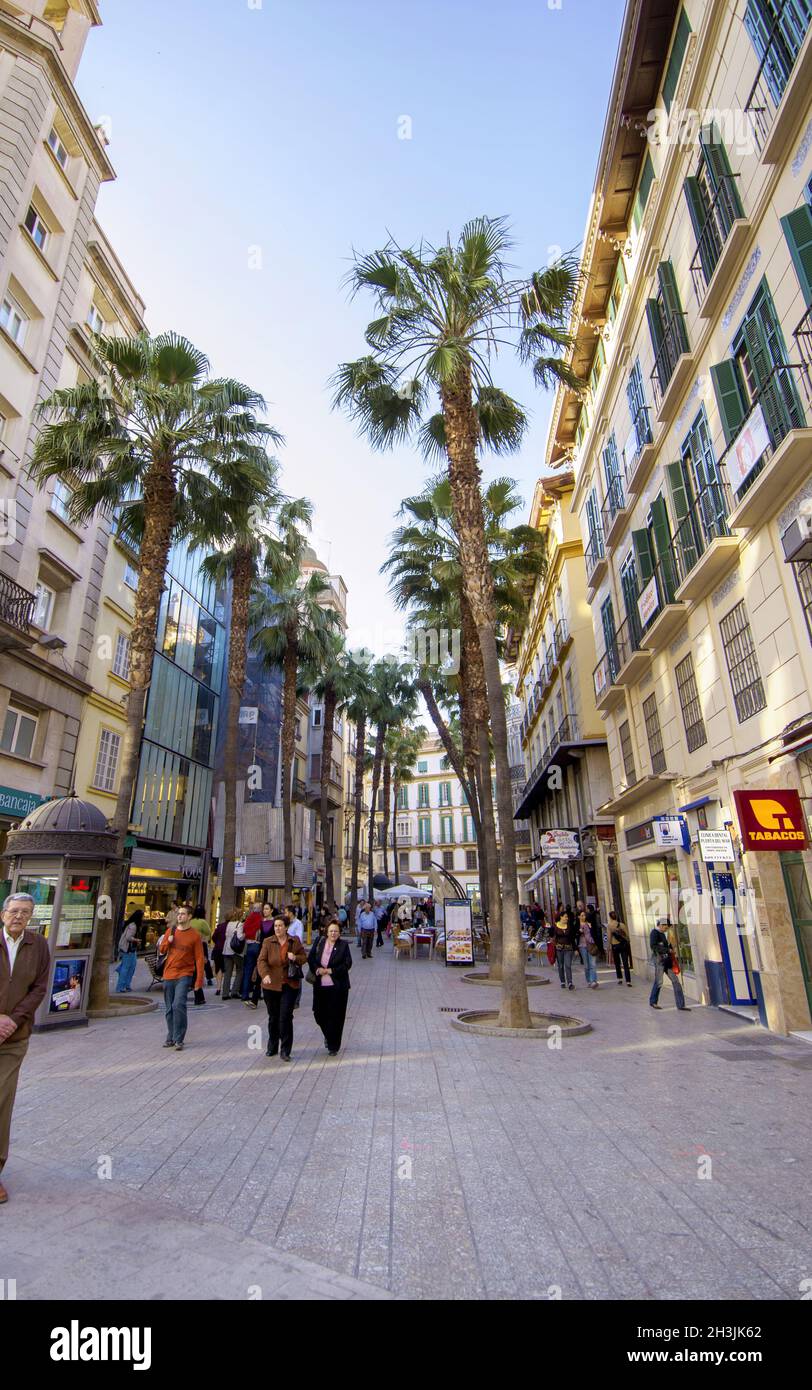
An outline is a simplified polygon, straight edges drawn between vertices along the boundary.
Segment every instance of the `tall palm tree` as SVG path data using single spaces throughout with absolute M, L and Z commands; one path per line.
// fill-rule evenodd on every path
M 403 663 L 384 658 L 375 663 L 371 675 L 369 718 L 376 726 L 376 736 L 371 787 L 368 844 L 368 891 L 371 899 L 373 895 L 373 880 L 377 800 L 384 759 L 384 748 L 387 729 L 393 725 L 405 722 L 414 715 L 417 701 L 409 667 Z
M 350 689 L 345 710 L 346 717 L 356 729 L 356 740 L 353 797 L 354 801 L 350 888 L 349 921 L 351 930 L 355 922 L 355 912 L 358 900 L 358 884 L 360 863 L 361 829 L 365 767 L 366 733 L 370 707 L 370 671 L 371 661 L 368 653 L 360 652 L 350 656 L 348 664 L 348 678 Z
M 401 788 L 414 781 L 414 769 L 419 751 L 427 736 L 427 732 L 423 725 L 413 727 L 390 730 L 391 740 L 388 746 L 389 760 L 391 768 L 393 811 L 392 818 L 392 836 L 393 872 L 397 883 L 401 881 L 398 865 L 398 848 L 397 819 Z
M 304 580 L 297 565 L 280 566 L 272 563 L 268 577 L 269 589 L 252 605 L 251 619 L 254 630 L 252 644 L 268 667 L 281 667 L 283 674 L 281 748 L 281 794 L 283 825 L 285 901 L 292 900 L 294 869 L 292 811 L 296 708 L 300 668 L 317 669 L 323 662 L 338 624 L 337 614 L 323 602 L 331 588 L 321 574 L 314 573 Z
M 313 693 L 323 706 L 322 727 L 322 750 L 320 764 L 320 812 L 321 832 L 325 858 L 325 901 L 333 909 L 337 906 L 334 881 L 334 845 L 330 830 L 328 807 L 329 783 L 336 716 L 353 694 L 353 680 L 343 635 L 337 632 L 329 635 L 322 665 L 313 683 Z
M 99 509 L 118 514 L 119 533 L 139 543 L 139 577 L 131 636 L 126 725 L 121 752 L 118 793 L 112 823 L 120 863 L 130 822 L 146 698 L 151 677 L 159 605 L 171 546 L 191 520 L 211 510 L 215 495 L 238 490 L 252 472 L 257 504 L 261 504 L 270 480 L 263 455 L 267 444 L 280 442 L 278 433 L 258 418 L 265 405 L 261 395 L 235 380 L 210 378 L 207 358 L 187 340 L 171 332 L 152 339 L 145 334 L 132 338 L 96 337 L 93 344 L 99 379 L 55 391 L 40 406 L 42 423 L 29 471 L 38 485 L 56 477 L 71 489 L 70 519 L 81 525 Z M 123 884 L 119 867 L 107 872 L 102 890 L 111 914 L 100 919 L 90 992 L 90 1007 L 103 1007 L 107 999 L 113 931 Z
M 518 448 L 527 422 L 520 405 L 492 382 L 491 362 L 503 346 L 532 363 L 536 381 L 544 386 L 563 382 L 576 390 L 582 386 L 564 357 L 573 342 L 567 328 L 579 280 L 576 259 L 568 257 L 524 280 L 511 280 L 506 272 L 510 240 L 504 219 L 481 218 L 465 224 L 457 242 L 404 248 L 391 239 L 383 249 L 356 258 L 348 280 L 353 292 L 371 291 L 378 315 L 366 330 L 367 355 L 339 367 L 334 378 L 334 405 L 346 408 L 376 448 L 384 448 L 416 436 L 446 452 L 454 519 L 463 561 L 464 591 L 482 653 L 496 768 L 501 844 L 503 928 L 503 983 L 499 1021 L 506 1026 L 530 1025 L 519 914 L 516 853 L 506 720 L 497 643 L 493 577 L 488 558 L 478 456 L 483 445 L 504 452 Z

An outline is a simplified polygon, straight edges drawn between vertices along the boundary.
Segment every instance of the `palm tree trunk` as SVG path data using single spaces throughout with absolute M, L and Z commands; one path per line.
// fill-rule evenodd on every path
M 283 667 L 282 752 L 282 785 L 281 792 L 283 823 L 283 839 L 285 892 L 285 902 L 289 904 L 293 900 L 294 868 L 292 812 L 293 772 L 295 753 L 296 692 L 298 668 L 297 637 L 295 631 L 288 631 Z
M 321 831 L 325 862 L 325 901 L 332 911 L 336 908 L 334 887 L 333 848 L 328 811 L 328 785 L 332 762 L 332 756 L 336 702 L 335 686 L 329 685 L 325 692 L 321 759 L 320 770 L 320 813 Z
M 392 839 L 393 871 L 396 883 L 400 883 L 400 875 L 398 865 L 398 843 L 397 828 L 398 806 L 400 787 L 400 782 L 395 771 L 393 778 L 393 803 L 392 826 Z
M 235 556 L 232 580 L 232 597 L 228 665 L 228 704 L 224 751 L 224 779 L 225 801 L 223 845 L 220 880 L 220 920 L 228 920 L 235 906 L 235 869 L 237 830 L 237 791 L 239 748 L 239 712 L 245 682 L 248 632 L 248 610 L 253 578 L 253 566 L 250 553 L 241 549 Z
M 354 834 L 352 852 L 349 915 L 349 931 L 353 931 L 355 927 L 355 914 L 358 898 L 358 884 L 360 857 L 360 844 L 362 809 L 366 720 L 362 719 L 356 729 L 355 785 L 354 790 Z
M 460 753 L 441 714 L 430 682 L 426 679 L 421 679 L 416 682 L 416 687 L 425 700 L 428 710 L 452 767 L 471 806 L 471 790 Z
M 121 752 L 118 795 L 111 826 L 116 833 L 115 850 L 119 862 L 110 864 L 103 877 L 88 1005 L 92 1010 L 105 1008 L 109 998 L 109 972 L 115 927 L 125 889 L 126 875 L 121 863 L 129 827 L 133 797 L 139 761 L 146 700 L 152 673 L 158 614 L 175 522 L 177 494 L 171 459 L 153 459 L 144 482 L 144 531 L 140 549 L 139 579 L 130 642 L 130 688 L 127 701 L 126 725 Z
M 383 826 L 381 840 L 383 851 L 383 874 L 388 877 L 388 841 L 390 814 L 391 781 L 392 765 L 390 760 L 385 758 L 383 766 Z M 395 881 L 397 882 L 397 871 L 395 863 Z
M 482 845 L 481 854 L 485 867 L 489 909 L 488 926 L 490 942 L 489 963 L 489 977 L 496 980 L 502 978 L 503 935 L 499 859 L 491 777 L 491 752 L 488 732 L 489 714 L 484 670 L 479 643 L 470 606 L 466 598 L 461 595 L 462 645 L 467 657 L 464 668 L 466 697 L 470 702 L 471 720 L 476 750 L 482 829 Z
M 470 371 L 462 370 L 452 384 L 441 387 L 454 520 L 461 551 L 464 594 L 470 604 L 482 654 L 495 759 L 501 846 L 502 960 L 502 985 L 499 1021 L 501 1026 L 530 1027 L 530 1016 L 519 911 L 515 833 L 509 764 L 506 714 L 496 641 L 493 578 L 486 542 L 479 469 L 476 457 L 478 424 L 473 405 Z
M 370 902 L 374 901 L 374 889 L 373 884 L 375 824 L 377 795 L 380 782 L 386 727 L 385 722 L 377 725 L 377 732 L 372 777 L 371 802 L 369 824 L 368 851 L 368 892 Z

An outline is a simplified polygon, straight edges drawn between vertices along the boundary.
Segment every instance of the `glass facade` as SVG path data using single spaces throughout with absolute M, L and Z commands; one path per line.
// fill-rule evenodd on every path
M 203 553 L 178 546 L 171 552 L 158 620 L 152 678 L 148 699 L 132 821 L 139 825 L 139 839 L 203 850 L 207 844 L 220 698 L 224 669 L 226 639 L 222 597 L 199 569 Z

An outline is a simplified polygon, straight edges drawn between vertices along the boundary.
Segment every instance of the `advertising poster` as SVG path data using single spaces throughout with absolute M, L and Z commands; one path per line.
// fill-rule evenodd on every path
M 81 1008 L 82 998 L 87 962 L 86 958 L 70 960 L 58 959 L 55 964 L 51 990 L 49 1013 L 70 1012 Z
M 470 966 L 474 964 L 474 954 L 471 905 L 468 899 L 459 900 L 445 899 L 445 941 L 446 965 L 463 965 Z
M 579 831 L 564 829 L 551 829 L 542 831 L 540 838 L 540 846 L 543 857 L 551 859 L 579 859 L 581 852 Z
M 700 848 L 703 862 L 708 863 L 732 863 L 734 859 L 734 853 L 731 836 L 729 830 L 723 829 L 702 829 L 698 830 Z
M 730 484 L 735 493 L 740 489 L 770 444 L 770 439 L 761 405 L 759 404 L 750 416 L 727 454 L 726 465 Z

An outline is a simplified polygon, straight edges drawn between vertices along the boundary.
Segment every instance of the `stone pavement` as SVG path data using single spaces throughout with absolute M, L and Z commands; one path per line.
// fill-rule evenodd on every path
M 648 1009 L 646 981 L 617 989 L 612 971 L 600 972 L 601 988 L 561 993 L 557 982 L 531 991 L 532 1008 L 574 1012 L 595 1024 L 593 1032 L 552 1049 L 543 1042 L 471 1036 L 454 1029 L 443 1010 L 495 1006 L 497 992 L 467 983 L 439 962 L 394 960 L 388 944 L 368 963 L 355 957 L 345 1049 L 339 1059 L 328 1059 L 310 1011 L 310 989 L 297 1015 L 293 1065 L 264 1057 L 264 1013 L 209 997 L 205 1009 L 192 1009 L 185 1053 L 162 1051 L 163 1020 L 155 1013 L 34 1038 L 22 1074 L 5 1177 L 12 1201 L 0 1211 L 0 1278 L 17 1279 L 17 1298 L 171 1298 L 180 1291 L 202 1297 L 537 1299 L 795 1299 L 812 1270 L 807 1173 L 812 1136 L 812 1047 L 778 1038 L 718 1010 L 697 1008 L 680 1018 L 664 988 L 662 1013 Z

